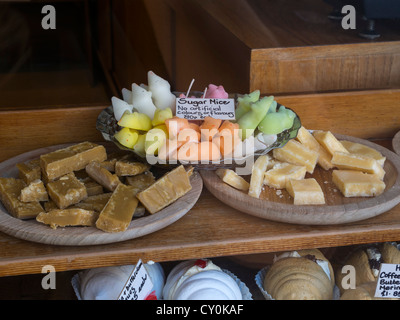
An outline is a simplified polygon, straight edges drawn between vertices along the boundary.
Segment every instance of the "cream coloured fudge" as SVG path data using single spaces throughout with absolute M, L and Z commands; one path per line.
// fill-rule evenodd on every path
M 312 150 L 295 140 L 290 140 L 284 147 L 275 149 L 273 150 L 273 154 L 274 158 L 280 161 L 284 162 L 288 162 L 297 165 L 306 167 L 307 172 L 313 173 L 318 160 L 319 155 L 317 151 Z
M 244 178 L 237 174 L 234 170 L 221 168 L 216 170 L 216 174 L 220 179 L 221 177 L 222 181 L 235 188 L 236 189 L 241 190 L 245 192 L 248 192 L 250 185 Z
M 332 155 L 337 151 L 345 152 L 349 152 L 347 150 L 335 136 L 329 131 L 316 130 L 313 133 L 314 138 Z
M 380 195 L 384 191 L 386 186 L 384 182 L 380 179 L 374 175 L 354 170 L 334 170 L 332 173 L 332 180 L 334 184 L 338 187 L 342 194 L 346 197 L 367 197 Z
M 358 143 L 346 140 L 340 140 L 341 143 L 350 153 L 358 155 L 363 156 L 369 157 L 375 159 L 383 168 L 386 158 L 385 156 L 384 156 L 378 151 L 368 146 Z
M 317 181 L 313 178 L 307 178 L 309 179 L 295 180 L 289 180 L 286 186 L 286 189 L 290 195 L 294 198 L 294 205 L 310 205 L 325 204 L 325 199 L 324 194 L 320 186 Z
M 283 162 L 284 163 L 276 163 L 272 169 L 268 170 L 264 173 L 264 184 L 270 187 L 278 189 L 282 189 L 286 188 L 287 181 L 291 179 L 299 180 L 304 178 L 306 174 L 306 167 Z
M 296 139 L 305 146 L 309 148 L 310 150 L 314 150 L 318 152 L 318 160 L 317 162 L 323 169 L 328 170 L 332 168 L 333 168 L 333 166 L 331 162 L 332 155 L 323 147 L 322 146 L 308 130 L 302 126 L 299 130 Z
M 385 172 L 381 165 L 378 162 L 378 161 L 370 157 L 354 154 L 346 152 L 347 153 L 337 151 L 333 153 L 332 159 L 332 163 L 339 169 L 350 170 L 354 170 L 361 171 L 366 173 L 375 174 L 378 178 L 382 180 L 384 178 Z

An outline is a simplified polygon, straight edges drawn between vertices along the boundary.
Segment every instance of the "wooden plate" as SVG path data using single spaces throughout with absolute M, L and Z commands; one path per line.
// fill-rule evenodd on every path
M 392 141 L 392 145 L 394 152 L 398 154 L 399 156 L 400 154 L 400 131 L 398 132 L 397 132 Z
M 280 222 L 310 225 L 329 225 L 347 223 L 367 219 L 388 211 L 400 202 L 400 157 L 386 148 L 362 139 L 341 135 L 335 135 L 340 140 L 347 140 L 364 144 L 381 152 L 386 158 L 384 169 L 386 173 L 384 179 L 386 186 L 384 193 L 375 197 L 345 198 L 332 182 L 331 176 L 332 170 L 326 171 L 317 166 L 312 175 L 307 174 L 306 178 L 312 176 L 318 181 L 325 195 L 326 205 L 294 205 L 292 199 L 286 190 L 277 190 L 266 186 L 258 199 L 249 196 L 245 193 L 227 185 L 212 171 L 201 171 L 202 178 L 205 186 L 216 198 L 235 209 L 262 218 Z
M 0 231 L 17 238 L 34 242 L 56 245 L 72 245 L 76 246 L 104 244 L 123 241 L 143 236 L 159 230 L 173 223 L 185 215 L 194 205 L 197 201 L 201 193 L 203 185 L 202 178 L 198 172 L 194 172 L 191 177 L 192 190 L 172 204 L 164 209 L 152 215 L 142 217 L 133 220 L 126 231 L 117 233 L 107 233 L 93 227 L 69 227 L 53 229 L 48 226 L 33 220 L 21 220 L 13 217 L 8 213 L 0 201 Z M 43 148 L 28 152 L 10 159 L 4 162 L 0 163 L 0 177 L 17 177 L 18 173 L 15 164 L 36 158 L 45 153 L 68 146 L 68 144 Z

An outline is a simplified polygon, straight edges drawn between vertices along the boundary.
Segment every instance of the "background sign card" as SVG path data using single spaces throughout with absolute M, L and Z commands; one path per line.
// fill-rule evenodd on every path
M 176 99 L 176 116 L 190 120 L 203 120 L 205 117 L 210 116 L 216 119 L 229 120 L 235 120 L 235 104 L 234 99 L 226 99 L 204 98 L 191 98 L 181 97 Z
M 150 294 L 153 289 L 153 284 L 150 277 L 141 260 L 139 260 L 127 281 L 122 291 L 119 296 L 118 300 L 145 300 L 148 295 Z
M 375 297 L 390 298 L 400 298 L 400 264 L 381 264 L 381 266 L 375 293 Z

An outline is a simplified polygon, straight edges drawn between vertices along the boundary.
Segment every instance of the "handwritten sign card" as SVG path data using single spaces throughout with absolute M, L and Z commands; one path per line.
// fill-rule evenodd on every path
M 381 264 L 381 266 L 378 279 L 375 293 L 375 297 L 390 298 L 400 298 L 400 264 Z
M 225 99 L 203 98 L 189 98 L 181 97 L 176 99 L 176 116 L 190 120 L 203 120 L 206 116 L 210 116 L 216 119 L 227 120 L 235 120 L 235 104 L 234 99 Z
M 153 284 L 150 277 L 145 268 L 141 260 L 139 260 L 127 281 L 118 298 L 118 300 L 145 300 L 148 295 L 150 294 L 153 289 Z

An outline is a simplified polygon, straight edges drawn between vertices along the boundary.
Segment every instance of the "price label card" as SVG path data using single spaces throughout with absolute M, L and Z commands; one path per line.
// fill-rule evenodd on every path
M 227 120 L 235 120 L 235 104 L 234 99 L 195 98 L 189 98 L 181 97 L 176 99 L 176 116 L 190 120 L 202 120 L 208 116 L 212 117 L 216 119 Z
M 118 298 L 118 300 L 145 300 L 148 295 L 152 292 L 153 288 L 153 284 L 150 277 L 145 268 L 141 260 L 139 260 L 127 281 Z
M 375 297 L 390 298 L 400 298 L 400 264 L 381 264 L 381 266 L 378 279 L 375 293 Z

